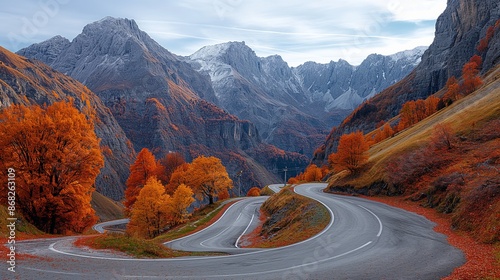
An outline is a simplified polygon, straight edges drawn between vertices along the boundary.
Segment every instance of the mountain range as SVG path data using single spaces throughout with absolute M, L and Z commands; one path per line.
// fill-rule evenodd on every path
M 51 88 L 62 88 L 61 92 L 76 99 L 76 103 L 85 101 L 62 84 L 41 89 L 16 91 L 16 84 L 29 84 L 37 78 L 26 74 L 27 69 L 50 76 L 56 71 L 73 78 L 69 84 L 80 84 L 78 92 L 84 91 L 95 100 L 95 107 L 108 114 L 100 117 L 109 121 L 99 136 L 110 150 L 107 166 L 116 165 L 97 184 L 99 191 L 116 199 L 121 198 L 129 164 L 138 150 L 148 147 L 158 158 L 171 151 L 181 152 L 188 161 L 201 154 L 219 156 L 234 179 L 240 170 L 245 170 L 241 179 L 244 189 L 278 180 L 283 168 L 305 167 L 316 148 L 323 144 L 323 154 L 315 154 L 315 160 L 320 163 L 330 151 L 334 151 L 336 138 L 342 131 L 363 130 L 371 128 L 379 121 L 395 115 L 404 101 L 426 96 L 442 87 L 450 75 L 459 73 L 461 66 L 474 51 L 470 46 L 476 43 L 496 15 L 495 5 L 493 0 L 472 5 L 453 0 L 438 20 L 435 41 L 428 50 L 422 47 L 388 56 L 373 54 L 359 65 L 354 66 L 343 60 L 326 64 L 308 62 L 292 68 L 278 55 L 262 58 L 243 42 L 231 42 L 205 47 L 187 57 L 178 56 L 169 52 L 141 30 L 133 20 L 108 17 L 87 25 L 79 35 L 71 41 L 59 36 L 21 50 L 17 53 L 31 59 L 23 61 L 27 66 L 8 65 L 13 69 L 1 78 L 12 91 L 2 90 L 2 107 L 14 103 L 40 104 L 56 101 L 57 97 L 49 97 Z M 485 65 L 494 65 L 498 60 L 497 43 L 485 55 Z M 358 114 L 327 135 L 332 126 L 338 125 L 357 106 L 368 99 L 356 110 Z M 456 16 L 473 21 L 478 28 L 467 27 L 466 23 L 457 20 Z M 366 119 L 373 106 L 377 106 L 377 118 Z M 15 57 L 3 49 L 4 57 Z M 470 18 L 473 12 L 479 12 L 478 18 Z
M 280 180 L 270 170 L 276 170 L 285 166 L 303 166 L 307 164 L 307 156 L 286 152 L 262 142 L 255 125 L 247 120 L 241 120 L 216 106 L 217 101 L 209 79 L 198 73 L 189 64 L 160 46 L 145 33 L 140 30 L 134 21 L 124 19 L 107 18 L 88 25 L 71 43 L 60 36 L 18 52 L 22 55 L 45 62 L 54 69 L 79 81 L 99 97 L 109 110 L 127 137 L 119 137 L 125 141 L 129 140 L 135 152 L 147 147 L 159 158 L 172 151 L 181 153 L 189 161 L 200 155 L 213 155 L 222 159 L 233 179 L 240 170 L 244 171 L 242 175 L 243 189 L 247 189 L 255 185 L 262 185 Z M 105 187 L 114 189 L 112 197 L 118 200 L 123 194 L 123 187 L 128 173 L 124 173 L 121 179 Z M 110 147 L 114 155 L 121 153 Z M 129 163 L 123 167 L 128 170 Z
M 243 42 L 231 42 L 205 47 L 188 57 L 179 57 L 169 52 L 140 30 L 134 20 L 107 17 L 86 26 L 81 34 L 71 41 L 59 36 L 21 50 L 17 54 L 43 61 L 50 66 L 78 80 L 97 93 L 112 110 L 123 97 L 111 92 L 110 83 L 120 86 L 122 90 L 129 85 L 148 84 L 134 91 L 145 91 L 160 92 L 169 86 L 159 76 L 174 81 L 180 79 L 183 93 L 188 98 L 200 98 L 216 105 L 243 120 L 248 120 L 255 125 L 263 141 L 287 151 L 296 152 L 309 156 L 324 139 L 332 126 L 338 124 L 347 114 L 364 100 L 403 78 L 417 65 L 425 48 L 419 48 L 390 56 L 370 55 L 360 66 L 353 66 L 344 61 L 321 64 L 310 62 L 293 69 L 278 55 L 262 58 Z M 179 143 L 173 143 L 170 136 L 165 135 L 156 140 L 130 136 L 136 147 L 158 147 L 162 149 L 175 150 Z M 122 117 L 116 116 L 121 125 L 137 127 L 128 120 L 120 121 Z M 172 142 L 165 146 L 163 141 Z
M 427 47 L 422 47 L 388 56 L 372 54 L 358 66 L 353 66 L 343 60 L 326 64 L 308 62 L 297 67 L 291 67 L 278 55 L 266 57 L 258 57 L 252 49 L 243 42 L 229 42 L 216 45 L 204 47 L 186 59 L 197 71 L 210 77 L 219 106 L 242 119 L 247 119 L 256 125 L 264 141 L 285 150 L 311 155 L 314 150 L 324 139 L 328 130 L 334 125 L 339 124 L 343 118 L 366 99 L 372 96 L 403 78 L 420 62 L 420 58 Z
M 460 77 L 463 65 L 475 54 L 479 54 L 483 61 L 481 73 L 485 74 L 496 66 L 500 61 L 500 32 L 495 32 L 489 41 L 488 48 L 483 52 L 479 52 L 477 47 L 481 39 L 485 37 L 489 29 L 495 27 L 500 17 L 500 3 L 496 0 L 449 0 L 446 9 L 438 18 L 436 24 L 435 38 L 433 42 L 423 55 L 420 63 L 410 74 L 394 85 L 389 87 L 360 106 L 352 113 L 346 119 L 340 126 L 334 128 L 313 157 L 313 161 L 318 164 L 326 162 L 327 155 L 335 151 L 339 138 L 343 134 L 358 130 L 366 132 L 373 130 L 381 121 L 387 121 L 399 114 L 403 104 L 410 100 L 424 99 L 442 89 L 451 76 Z

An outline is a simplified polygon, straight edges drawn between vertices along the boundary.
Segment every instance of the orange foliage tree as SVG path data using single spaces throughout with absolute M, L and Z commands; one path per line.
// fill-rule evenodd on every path
M 250 197 L 260 196 L 260 188 L 256 187 L 253 187 L 248 191 L 247 196 Z
M 462 91 L 464 95 L 469 94 L 473 92 L 482 85 L 483 81 L 479 75 L 479 69 L 482 63 L 481 57 L 477 55 L 474 55 L 469 62 L 464 65 L 462 69 L 462 76 L 463 80 L 462 85 Z
M 337 149 L 337 153 L 332 153 L 329 157 L 329 162 L 336 172 L 344 170 L 348 170 L 354 172 L 361 167 L 367 162 L 368 158 L 368 154 L 367 152 L 369 148 L 368 144 L 362 132 L 358 131 L 353 133 L 347 134 L 342 135 L 339 141 L 339 144 Z
M 400 131 L 413 125 L 419 122 L 429 116 L 433 114 L 438 111 L 439 98 L 433 96 L 429 96 L 425 101 L 420 99 L 415 101 L 409 101 L 404 104 L 400 112 L 400 122 L 397 128 Z
M 172 219 L 172 202 L 169 195 L 165 194 L 165 190 L 161 182 L 154 177 L 150 177 L 145 184 L 140 190 L 130 214 L 130 221 L 127 227 L 128 232 L 134 235 L 145 238 L 153 238 L 159 235 L 165 228 L 171 224 Z
M 377 129 L 374 136 L 373 137 L 373 143 L 371 144 L 375 144 L 380 142 L 388 138 L 392 137 L 395 133 L 393 129 L 389 123 L 385 123 L 381 128 Z
M 434 126 L 434 130 L 432 135 L 431 136 L 431 143 L 434 147 L 434 148 L 438 150 L 444 148 L 448 149 L 449 150 L 453 148 L 456 140 L 455 134 L 453 129 L 452 128 L 449 124 L 443 124 L 441 123 Z
M 228 190 L 224 190 L 218 194 L 218 200 L 224 200 L 230 198 L 230 195 Z
M 321 168 L 314 164 L 312 164 L 308 166 L 304 172 L 304 180 L 307 182 L 311 182 L 318 181 L 322 180 L 323 176 L 323 173 Z
M 446 86 L 446 92 L 443 97 L 443 100 L 447 103 L 449 103 L 455 101 L 459 99 L 460 90 L 460 86 L 457 79 L 453 76 L 448 79 L 445 88 Z
M 190 174 L 189 172 L 190 164 L 186 163 L 184 163 L 176 168 L 170 177 L 169 183 L 168 183 L 166 187 L 166 191 L 167 193 L 172 195 L 175 191 L 177 187 L 188 182 Z
M 130 168 L 130 173 L 129 177 L 126 182 L 127 187 L 125 191 L 125 200 L 124 204 L 127 210 L 130 211 L 135 202 L 140 191 L 144 186 L 149 178 L 157 175 L 157 171 L 158 169 L 156 160 L 154 156 L 147 148 L 143 148 L 139 153 L 135 161 Z
M 16 176 L 16 208 L 20 210 L 28 221 L 45 232 L 54 233 L 81 232 L 96 221 L 95 213 L 90 204 L 95 179 L 104 163 L 92 122 L 72 106 L 72 99 L 68 102 L 58 102 L 46 107 L 15 105 L 5 109 L 0 114 L 0 165 L 4 173 L 9 168 L 14 168 Z M 3 176 L 5 183 L 1 184 L 2 193 L 7 193 L 7 176 Z
M 177 167 L 178 167 L 185 163 L 184 157 L 179 153 L 175 152 L 171 153 L 167 153 L 164 158 L 163 158 L 159 161 L 158 168 L 158 179 L 160 179 L 161 180 L 163 184 L 167 184 L 170 180 L 171 176 Z

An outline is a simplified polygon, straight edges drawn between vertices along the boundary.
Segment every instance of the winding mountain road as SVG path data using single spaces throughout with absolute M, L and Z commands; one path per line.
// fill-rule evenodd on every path
M 251 249 L 237 248 L 238 237 L 255 226 L 256 212 L 263 198 L 245 199 L 232 205 L 220 219 L 210 227 L 193 235 L 165 244 L 176 249 L 227 252 L 231 255 L 220 256 L 138 260 L 108 252 L 85 251 L 71 245 L 73 238 L 45 239 L 17 242 L 18 253 L 28 253 L 36 256 L 19 260 L 12 278 L 29 279 L 439 279 L 451 273 L 454 268 L 464 263 L 462 252 L 446 243 L 446 237 L 433 231 L 433 223 L 418 215 L 379 203 L 358 198 L 332 195 L 323 193 L 324 184 L 306 184 L 295 188 L 296 193 L 316 199 L 328 208 L 333 218 L 326 229 L 311 239 L 285 247 L 270 249 Z

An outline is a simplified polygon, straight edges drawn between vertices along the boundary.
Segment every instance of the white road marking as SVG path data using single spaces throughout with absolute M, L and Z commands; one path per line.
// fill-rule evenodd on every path
M 380 237 L 382 233 L 383 227 L 383 225 L 379 217 L 374 213 L 370 210 L 363 206 L 358 204 L 358 206 L 362 208 L 374 216 L 377 220 L 379 224 L 379 231 L 377 235 L 377 237 Z
M 47 270 L 34 268 L 28 267 L 23 266 L 22 269 L 31 270 L 33 271 L 44 272 L 56 274 L 71 275 L 84 275 L 86 274 L 78 273 L 64 272 L 51 270 Z
M 168 241 L 163 243 L 164 245 L 187 238 L 205 231 L 212 227 L 213 226 L 221 220 L 232 207 L 244 201 L 243 199 L 233 204 L 229 207 L 226 210 L 219 219 L 209 226 L 201 230 L 186 236 L 182 237 L 172 240 Z
M 244 235 L 252 223 L 255 216 L 255 214 L 252 214 L 252 217 L 249 223 L 243 232 L 238 238 L 235 243 L 235 247 L 238 248 L 239 248 L 238 244 L 243 235 Z

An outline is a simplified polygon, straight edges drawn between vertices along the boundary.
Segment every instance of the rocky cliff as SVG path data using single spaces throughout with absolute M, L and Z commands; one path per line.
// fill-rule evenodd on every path
M 135 153 L 125 134 L 109 110 L 95 94 L 79 82 L 52 69 L 39 61 L 33 61 L 10 52 L 0 47 L 0 109 L 15 104 L 29 105 L 34 104 L 42 105 L 73 98 L 75 104 L 79 110 L 86 114 L 92 114 L 96 116 L 95 127 L 95 132 L 101 140 L 101 148 L 105 157 L 105 165 L 96 180 L 96 190 L 116 200 L 123 196 L 124 186 L 129 173 L 128 167 L 134 159 Z M 86 108 L 88 100 L 90 108 Z
M 368 131 L 374 129 L 377 123 L 383 120 L 387 120 L 398 114 L 403 104 L 410 100 L 423 99 L 443 88 L 449 77 L 454 76 L 459 77 L 463 66 L 474 54 L 480 54 L 483 58 L 482 74 L 497 66 L 500 60 L 500 32 L 496 32 L 490 41 L 487 49 L 483 52 L 479 53 L 477 47 L 480 40 L 486 35 L 488 28 L 493 27 L 500 17 L 500 3 L 496 0 L 448 0 L 448 6 L 438 19 L 436 24 L 435 39 L 427 51 L 423 54 L 421 63 L 407 76 L 399 82 L 372 98 L 369 103 L 364 104 L 355 110 L 340 127 L 333 129 L 318 153 L 314 155 L 315 162 L 323 162 L 328 154 L 335 151 L 339 136 L 347 132 L 358 130 Z

